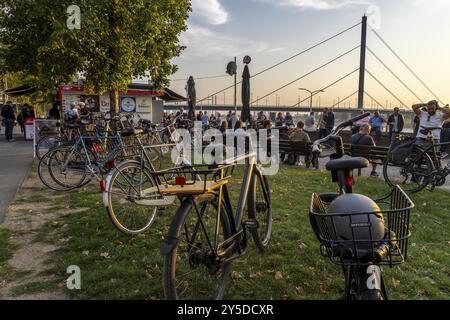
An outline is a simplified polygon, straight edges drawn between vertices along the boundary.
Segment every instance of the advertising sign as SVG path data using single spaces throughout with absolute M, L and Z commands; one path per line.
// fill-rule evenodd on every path
M 128 113 L 132 113 L 136 112 L 136 98 L 134 97 L 121 97 L 120 100 L 120 112 Z

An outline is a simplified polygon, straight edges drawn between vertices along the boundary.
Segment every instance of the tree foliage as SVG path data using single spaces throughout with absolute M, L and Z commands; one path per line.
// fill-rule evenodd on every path
M 49 91 L 62 83 L 69 82 L 80 73 L 86 78 L 86 87 L 88 91 L 100 93 L 109 90 L 121 90 L 126 88 L 133 78 L 150 76 L 157 86 L 162 87 L 168 83 L 168 77 L 176 71 L 176 67 L 170 62 L 173 58 L 179 56 L 183 48 L 179 43 L 179 34 L 186 29 L 186 22 L 191 6 L 189 0 L 14 0 L 2 0 L 1 4 L 0 19 L 0 59 L 2 63 L 3 72 L 19 72 L 34 80 L 41 90 Z M 70 30 L 67 26 L 67 7 L 75 4 L 81 8 L 81 29 Z

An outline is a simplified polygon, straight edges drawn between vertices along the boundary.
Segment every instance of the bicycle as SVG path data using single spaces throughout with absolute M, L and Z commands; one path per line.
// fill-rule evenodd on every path
M 400 184 L 405 191 L 411 193 L 416 193 L 431 185 L 430 190 L 432 191 L 437 187 L 443 186 L 446 182 L 446 178 L 450 173 L 450 162 L 444 167 L 441 161 L 442 158 L 438 151 L 440 147 L 450 145 L 450 142 L 442 143 L 436 143 L 431 132 L 435 130 L 441 130 L 441 128 L 431 127 L 420 127 L 429 136 L 425 139 L 419 140 L 402 136 L 397 137 L 402 140 L 410 140 L 411 146 L 410 153 L 399 161 L 392 161 L 393 155 L 389 153 L 384 165 L 383 172 L 384 178 L 387 184 L 392 188 L 400 179 Z
M 257 162 L 255 152 L 250 151 L 218 165 L 176 169 L 177 175 L 171 184 L 161 190 L 162 194 L 178 196 L 181 202 L 172 222 L 167 236 L 161 247 L 161 252 L 164 258 L 163 285 L 166 299 L 223 299 L 231 270 L 231 263 L 247 253 L 249 245 L 247 231 L 251 234 L 258 249 L 262 251 L 269 245 L 272 229 L 272 209 L 270 188 L 267 177 L 263 175 Z M 236 210 L 232 207 L 230 192 L 228 186 L 236 164 L 241 160 L 246 162 L 242 184 Z M 170 170 L 154 174 L 170 182 L 173 171 Z M 202 181 L 196 180 L 197 175 L 204 177 Z M 247 208 L 247 217 L 243 216 Z
M 345 283 L 343 299 L 348 300 L 387 300 L 388 296 L 382 273 L 381 266 L 386 265 L 391 267 L 403 263 L 407 258 L 408 241 L 411 235 L 409 228 L 410 214 L 415 205 L 404 191 L 398 186 L 394 187 L 388 196 L 374 201 L 366 196 L 353 193 L 355 182 L 353 178 L 353 170 L 369 167 L 369 161 L 364 158 L 343 158 L 344 154 L 342 138 L 337 135 L 343 128 L 351 125 L 362 117 L 361 116 L 344 123 L 339 126 L 328 136 L 313 143 L 313 150 L 316 156 L 320 157 L 324 148 L 330 151 L 331 159 L 326 165 L 327 170 L 332 172 L 333 182 L 337 182 L 339 187 L 339 193 L 332 193 L 312 194 L 309 216 L 312 229 L 320 243 L 321 254 L 335 264 L 341 267 L 344 274 Z M 322 144 L 331 141 L 332 146 L 326 146 L 322 148 Z

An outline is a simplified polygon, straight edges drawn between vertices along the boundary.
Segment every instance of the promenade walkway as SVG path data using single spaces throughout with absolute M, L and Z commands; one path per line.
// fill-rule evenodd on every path
M 4 128 L 2 126 L 0 136 L 0 225 L 4 221 L 8 206 L 13 200 L 17 191 L 31 167 L 33 159 L 33 145 L 32 141 L 25 141 L 23 137 L 20 133 L 20 128 L 16 126 L 14 133 L 15 142 L 6 142 L 4 134 Z

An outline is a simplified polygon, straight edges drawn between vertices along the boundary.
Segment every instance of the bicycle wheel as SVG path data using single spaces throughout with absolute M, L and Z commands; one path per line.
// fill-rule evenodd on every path
M 51 150 L 56 147 L 60 144 L 59 138 L 55 137 L 42 137 L 37 143 L 35 147 L 35 152 L 36 156 L 40 161 L 44 155 L 50 150 Z
M 38 176 L 42 183 L 47 187 L 52 190 L 59 192 L 64 192 L 69 191 L 73 188 L 68 188 L 63 186 L 56 181 L 55 180 L 51 174 L 49 168 L 49 158 L 52 153 L 51 151 L 42 156 L 42 157 L 38 165 Z
M 149 170 L 136 161 L 127 161 L 120 164 L 110 175 L 107 193 L 107 200 L 105 204 L 110 219 L 114 226 L 121 232 L 128 235 L 136 235 L 141 233 L 148 229 L 154 222 L 158 208 L 156 205 L 151 206 L 152 200 L 157 202 L 160 197 L 153 178 Z
M 85 156 L 73 147 L 58 147 L 50 152 L 48 164 L 50 174 L 54 181 L 64 188 L 70 190 L 84 186 L 92 180 L 93 175 L 87 171 L 87 164 Z
M 220 245 L 218 247 L 219 255 L 214 249 L 216 241 L 220 243 L 230 238 L 231 233 L 230 222 L 225 207 L 221 204 L 220 219 L 218 214 L 217 197 L 213 194 L 205 194 L 194 199 L 190 197 L 184 200 L 178 210 L 170 227 L 166 243 L 161 248 L 162 253 L 165 257 L 163 278 L 165 297 L 170 300 L 200 300 L 213 299 L 218 300 L 223 298 L 231 269 L 231 263 L 226 261 L 228 255 Z M 220 227 L 216 236 L 216 221 L 220 220 Z
M 401 165 L 390 163 L 387 159 L 383 166 L 383 173 L 385 182 L 392 188 L 399 184 L 405 192 L 414 193 L 418 192 L 424 189 L 433 179 L 434 166 L 432 161 L 428 154 L 424 153 L 419 149 L 415 148 L 407 162 Z
M 250 184 L 250 186 L 247 204 L 248 208 L 248 215 L 249 219 L 257 221 L 257 228 L 248 228 L 258 249 L 262 251 L 269 243 L 272 230 L 272 211 L 270 189 L 267 177 L 263 175 L 256 167 L 255 169 Z

